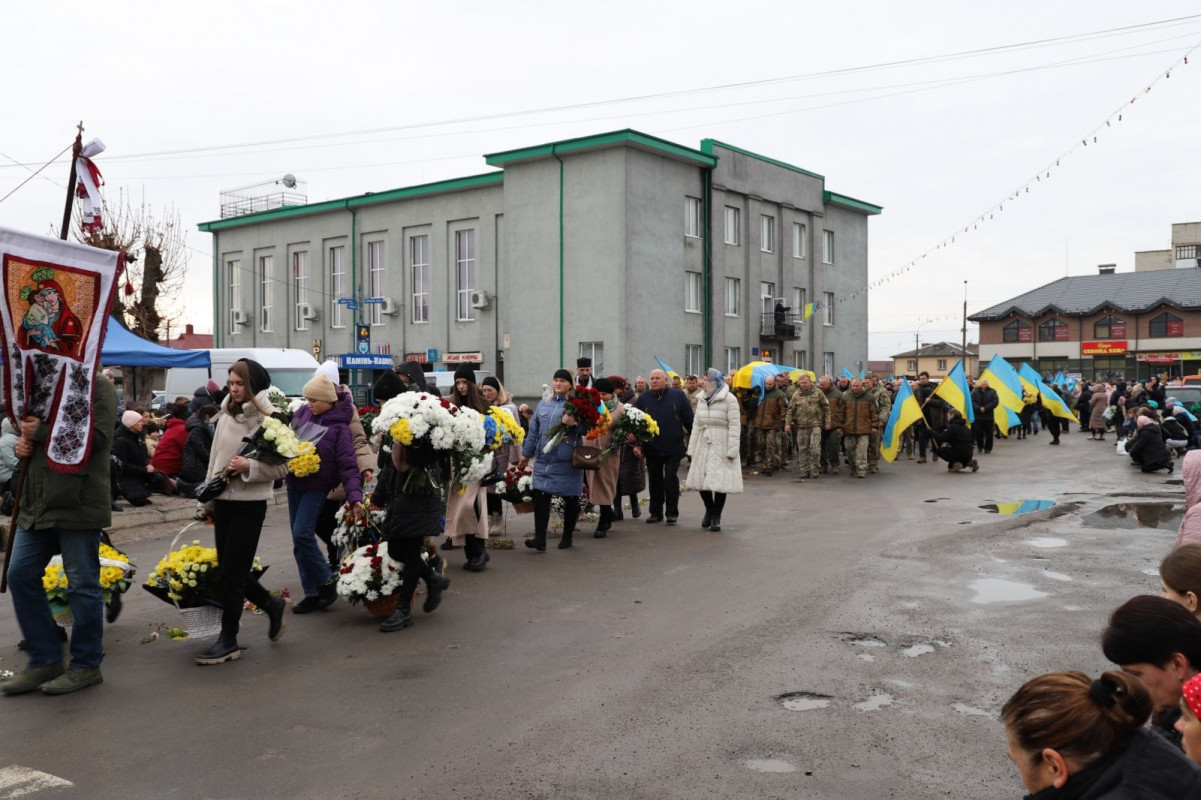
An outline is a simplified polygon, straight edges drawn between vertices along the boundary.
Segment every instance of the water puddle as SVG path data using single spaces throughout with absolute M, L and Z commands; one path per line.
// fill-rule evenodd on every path
M 1056 503 L 1050 500 L 1030 499 L 1025 499 L 1016 501 L 1000 502 L 992 504 L 985 504 L 978 507 L 993 513 L 1008 515 L 1031 513 L 1053 507 Z
M 882 639 L 873 635 L 856 633 L 844 633 L 842 635 L 845 641 L 855 646 L 866 647 L 884 647 L 888 644 Z
M 802 692 L 792 692 L 780 695 L 776 698 L 786 710 L 795 711 L 803 711 L 820 709 L 829 707 L 832 701 L 830 696 L 816 693 L 800 691 Z
M 987 604 L 1005 602 L 1018 602 L 1038 599 L 1048 597 L 1047 593 L 1034 589 L 1033 585 L 1003 579 L 986 578 L 973 581 L 968 587 L 978 594 L 970 601 L 977 604 Z
M 1147 568 L 1142 570 L 1141 569 L 1142 574 L 1154 576 L 1159 576 L 1159 572 L 1158 568 Z
M 1054 537 L 1036 537 L 1025 541 L 1026 544 L 1034 547 L 1048 549 L 1053 548 L 1065 547 L 1070 543 L 1065 539 Z
M 907 648 L 900 650 L 900 654 L 906 657 L 915 658 L 925 654 L 934 652 L 935 648 L 932 644 L 920 643 Z
M 780 774 L 798 772 L 798 767 L 786 760 L 773 758 L 761 758 L 757 759 L 747 759 L 742 762 L 745 767 L 758 772 L 767 773 L 775 773 Z
M 1073 580 L 1071 576 L 1062 573 L 1045 570 L 1041 574 L 1047 578 L 1058 581 L 1069 582 Z
M 990 717 L 992 715 L 985 711 L 965 704 L 960 702 L 952 703 L 952 708 L 959 713 L 964 715 Z
M 925 500 L 922 502 L 929 503 L 935 503 L 941 500 L 950 500 L 951 498 L 941 497 L 937 498 Z
M 1183 517 L 1185 509 L 1183 505 L 1169 502 L 1151 502 L 1147 503 L 1122 503 L 1109 505 L 1083 517 L 1082 523 L 1087 527 L 1103 529 L 1123 529 L 1152 528 L 1177 529 Z
M 858 703 L 853 704 L 853 708 L 864 711 L 875 711 L 892 705 L 895 698 L 887 694 L 882 693 L 873 695 L 865 700 Z

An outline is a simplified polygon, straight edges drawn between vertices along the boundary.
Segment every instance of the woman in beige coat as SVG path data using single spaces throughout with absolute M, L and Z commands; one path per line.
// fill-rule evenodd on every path
M 620 497 L 618 493 L 620 460 L 620 447 L 601 461 L 600 467 L 589 476 L 589 499 L 598 505 L 600 512 L 598 524 L 593 538 L 604 538 L 610 529 L 615 518 L 614 505 L 620 506 Z M 594 387 L 600 394 L 601 398 L 609 412 L 613 423 L 623 414 L 625 406 L 616 399 L 614 384 L 608 378 L 597 378 L 594 383 Z M 611 446 L 611 436 L 606 433 L 593 442 L 588 443 L 604 451 Z
M 467 560 L 463 567 L 468 571 L 477 572 L 483 571 L 490 558 L 486 550 L 486 541 L 489 537 L 489 525 L 486 502 L 486 489 L 478 480 L 464 487 L 450 487 L 446 512 L 445 532 L 455 546 L 463 546 Z M 474 370 L 466 366 L 460 366 L 455 373 L 455 386 L 448 400 L 456 406 L 466 406 L 482 414 L 487 412 L 488 405 L 476 384 Z
M 714 532 L 721 531 L 721 518 L 727 494 L 743 492 L 742 475 L 739 455 L 741 432 L 739 405 L 720 373 L 711 367 L 707 373 L 704 396 L 698 402 L 688 446 L 690 466 L 687 478 L 688 490 L 698 490 L 705 505 L 705 512 L 701 526 Z

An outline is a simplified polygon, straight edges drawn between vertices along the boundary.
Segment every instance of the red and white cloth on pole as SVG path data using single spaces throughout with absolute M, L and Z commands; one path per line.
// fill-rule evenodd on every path
M 4 370 L 4 393 L 10 418 L 15 422 L 33 415 L 52 425 L 46 444 L 49 467 L 60 472 L 77 473 L 85 467 L 92 445 L 92 399 L 101 350 L 114 300 L 117 281 L 124 264 L 123 254 L 0 227 L 0 286 L 4 287 L 0 304 L 0 340 L 8 368 Z
M 104 143 L 97 137 L 83 146 L 76 160 L 76 171 L 77 179 L 76 196 L 81 199 L 82 227 L 87 231 L 98 230 L 102 225 L 102 201 L 99 188 L 104 183 L 101 174 L 91 158 L 101 153 L 106 149 Z

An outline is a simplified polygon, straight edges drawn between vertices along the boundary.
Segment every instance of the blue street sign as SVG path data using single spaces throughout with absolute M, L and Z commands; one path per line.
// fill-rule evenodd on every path
M 384 298 L 380 297 L 368 297 L 363 300 L 364 304 L 384 304 Z
M 392 355 L 347 353 L 340 356 L 341 365 L 342 369 L 391 369 L 393 365 L 393 359 Z
M 439 356 L 439 351 L 436 349 L 427 349 L 427 362 L 432 364 L 438 360 Z
M 348 298 L 344 297 L 342 298 L 338 298 L 336 302 L 343 305 L 355 305 L 356 303 L 355 298 Z
M 352 301 L 345 304 L 348 310 L 357 311 L 360 307 L 356 302 Z

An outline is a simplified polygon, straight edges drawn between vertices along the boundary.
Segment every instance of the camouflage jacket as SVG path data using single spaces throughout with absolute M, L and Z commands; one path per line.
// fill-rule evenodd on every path
M 820 389 L 813 387 L 807 392 L 797 389 L 791 399 L 786 413 L 785 424 L 797 428 L 828 427 L 831 421 L 830 410 L 830 403 L 826 396 Z

